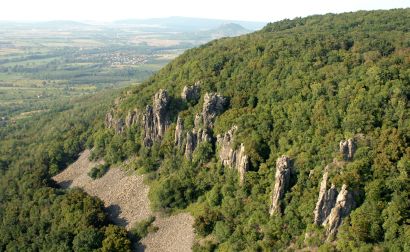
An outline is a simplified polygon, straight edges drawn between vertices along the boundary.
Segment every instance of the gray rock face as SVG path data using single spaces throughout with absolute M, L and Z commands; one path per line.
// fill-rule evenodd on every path
M 193 132 L 187 132 L 186 140 L 185 151 L 185 156 L 187 159 L 191 159 L 192 158 L 192 154 L 195 149 L 197 145 L 197 135 L 195 131 L 193 129 Z
M 338 194 L 337 190 L 333 184 L 332 184 L 330 188 L 327 187 L 329 187 L 328 182 L 329 184 L 328 177 L 328 169 L 329 165 L 325 169 L 322 180 L 320 186 L 319 195 L 314 212 L 314 223 L 317 225 L 322 225 L 330 213 L 336 202 L 337 194 Z
M 319 195 L 314 212 L 314 224 L 324 226 L 326 230 L 327 239 L 330 240 L 334 238 L 337 233 L 338 229 L 342 223 L 343 218 L 349 215 L 352 210 L 355 206 L 355 201 L 352 192 L 348 190 L 346 185 L 344 183 L 340 191 L 332 184 L 328 190 L 329 177 L 328 179 L 330 166 L 342 167 L 348 161 L 352 159 L 355 151 L 355 143 L 351 138 L 346 141 L 341 141 L 339 144 L 340 151 L 343 156 L 344 161 L 333 160 L 333 163 L 326 166 L 320 186 Z
M 291 171 L 292 168 L 291 165 L 289 157 L 285 156 L 281 156 L 281 157 L 277 159 L 276 165 L 275 184 L 271 199 L 272 199 L 272 202 L 269 213 L 272 215 L 281 211 L 280 206 L 280 202 L 289 186 Z
M 114 117 L 114 113 L 115 112 L 111 111 L 107 113 L 105 119 L 105 126 L 108 128 L 112 128 L 117 133 L 121 133 L 123 132 L 125 128 L 125 124 L 123 119 L 121 118 L 116 118 Z
M 139 115 L 139 111 L 136 109 L 132 111 L 129 111 L 129 112 L 125 120 L 125 126 L 127 127 L 131 127 L 132 125 L 136 125 L 138 123 L 140 114 Z
M 220 147 L 219 153 L 219 157 L 223 165 L 228 167 L 235 168 L 238 172 L 240 176 L 240 183 L 243 184 L 245 174 L 249 167 L 249 159 L 245 152 L 245 146 L 241 143 L 240 147 L 234 150 L 233 141 L 234 134 L 238 127 L 234 126 L 222 136 L 220 135 L 217 136 L 217 142 Z
M 203 123 L 203 127 L 206 128 L 212 127 L 213 119 L 224 111 L 226 103 L 226 99 L 222 96 L 218 94 L 214 93 L 206 93 L 204 99 L 204 101 L 202 113 Z
M 340 141 L 339 146 L 339 150 L 341 154 L 342 152 L 343 158 L 343 159 L 347 161 L 352 160 L 354 153 L 356 149 L 355 143 L 353 139 L 347 139 L 349 140 Z
M 332 209 L 329 215 L 322 225 L 326 227 L 326 232 L 328 236 L 328 240 L 332 239 L 337 233 L 338 229 L 342 223 L 342 219 L 350 214 L 355 205 L 353 194 L 347 189 L 347 185 L 343 184 L 342 188 L 337 197 L 335 205 Z
M 183 131 L 184 129 L 183 122 L 182 118 L 181 118 L 178 116 L 177 122 L 175 130 L 175 138 L 174 142 L 177 147 L 178 145 L 178 148 L 181 148 L 183 143 Z
M 190 132 L 187 133 L 186 140 L 185 151 L 185 155 L 188 159 L 192 158 L 192 154 L 198 145 L 203 142 L 212 142 L 213 138 L 210 132 L 211 127 L 212 128 L 215 117 L 223 112 L 226 103 L 226 99 L 220 95 L 215 93 L 207 93 L 205 95 L 203 107 L 202 112 L 196 115 L 194 121 L 194 129 Z
M 195 103 L 199 100 L 200 96 L 200 84 L 201 83 L 197 82 L 192 86 L 185 86 L 181 94 L 181 98 L 189 102 L 191 102 Z
M 143 116 L 144 136 L 144 145 L 148 147 L 152 146 L 153 142 L 157 141 L 162 139 L 166 130 L 169 126 L 170 122 L 169 120 L 168 107 L 170 100 L 167 91 L 161 89 L 154 95 L 153 102 L 153 106 L 148 105 L 145 112 Z

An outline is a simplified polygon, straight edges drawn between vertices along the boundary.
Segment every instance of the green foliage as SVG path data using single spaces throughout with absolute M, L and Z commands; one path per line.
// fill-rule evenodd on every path
M 104 235 L 101 231 L 97 230 L 98 229 L 88 228 L 90 229 L 85 229 L 81 231 L 77 234 L 73 240 L 73 250 L 77 252 L 82 252 L 95 251 L 100 248 L 101 248 Z
M 205 92 L 217 92 L 229 99 L 229 104 L 224 112 L 215 119 L 211 143 L 200 143 L 194 152 L 192 161 L 187 161 L 179 150 L 173 146 L 174 128 L 173 123 L 163 140 L 148 150 L 143 147 L 138 153 L 138 169 L 148 173 L 152 183 L 150 197 L 155 208 L 167 211 L 184 208 L 193 202 L 207 207 L 195 216 L 196 233 L 207 240 L 196 245 L 195 250 L 216 249 L 220 251 L 235 251 L 282 250 L 291 246 L 297 249 L 309 244 L 323 251 L 390 248 L 402 250 L 408 245 L 404 241 L 408 234 L 409 218 L 406 198 L 409 190 L 410 118 L 408 107 L 410 90 L 407 85 L 410 81 L 408 39 L 409 9 L 348 13 L 337 15 L 331 14 L 286 20 L 270 24 L 260 31 L 245 36 L 217 40 L 186 52 L 166 66 L 146 82 L 131 91 L 132 95 L 124 95 L 116 113 L 123 115 L 136 108 L 140 109 L 152 102 L 152 97 L 159 88 L 166 89 L 172 97 L 179 97 L 184 86 L 201 81 L 201 98 L 198 103 L 178 103 L 178 98 L 173 98 L 172 123 L 176 122 L 177 112 L 183 118 L 185 132 L 193 129 L 195 116 L 201 109 Z M 318 189 L 324 167 L 334 159 L 341 160 L 337 152 L 339 140 L 355 137 L 357 148 L 353 161 L 331 167 L 331 178 L 336 187 L 346 183 L 354 193 L 357 206 L 349 218 L 345 218 L 335 243 L 325 243 L 324 229 L 311 227 Z M 234 138 L 234 148 L 243 143 L 250 160 L 250 168 L 245 177 L 244 185 L 239 186 L 237 171 L 221 166 L 215 137 L 228 131 L 233 125 L 239 126 Z M 268 217 L 269 198 L 274 181 L 275 159 L 284 154 L 291 156 L 295 167 L 290 188 L 282 202 L 284 210 L 281 215 Z M 311 239 L 305 240 L 305 232 L 311 232 Z M 116 146 L 115 150 L 121 150 L 121 146 Z
M 31 120 L 23 120 L 10 127 L 0 128 L 0 159 L 2 163 L 0 181 L 0 217 L 2 221 L 0 225 L 0 251 L 100 251 L 108 239 L 120 246 L 129 243 L 125 229 L 118 228 L 108 233 L 104 231 L 108 221 L 104 208 L 103 202 L 97 198 L 88 195 L 79 189 L 66 190 L 58 189 L 51 177 L 76 159 L 85 146 L 93 128 L 98 127 L 104 116 L 103 108 L 108 108 L 110 93 L 100 93 L 99 95 L 81 98 L 69 106 L 61 105 L 44 115 L 37 115 Z M 116 238 L 121 239 L 121 243 L 116 242 Z
M 92 178 L 94 180 L 100 178 L 105 175 L 105 174 L 108 170 L 109 169 L 109 165 L 107 164 L 100 164 L 95 166 L 88 172 L 88 176 Z
M 148 233 L 152 232 L 156 232 L 158 228 L 152 225 L 155 220 L 155 216 L 151 216 L 145 220 L 135 223 L 131 230 L 130 231 L 135 237 L 138 241 L 142 239 L 148 235 Z
M 133 127 L 118 135 L 100 124 L 88 132 L 89 124 L 60 137 L 60 131 L 39 144 L 44 151 L 34 154 L 36 162 L 21 162 L 12 153 L 22 153 L 12 136 L 3 141 L 2 159 L 8 177 L 2 182 L 11 193 L 3 193 L 8 202 L 13 202 L 11 195 L 19 195 L 31 188 L 47 188 L 50 172 L 55 173 L 71 162 L 86 143 L 94 149 L 94 159 L 103 158 L 112 165 L 135 155 L 135 168 L 148 174 L 151 186 L 149 195 L 154 209 L 169 211 L 185 208 L 194 202 L 205 209 L 196 214 L 195 226 L 198 235 L 207 241 L 195 245 L 195 250 L 244 251 L 298 250 L 308 243 L 323 251 L 382 250 L 403 251 L 409 248 L 409 207 L 410 127 L 409 96 L 410 71 L 408 28 L 410 21 L 409 9 L 399 10 L 331 14 L 286 20 L 267 25 L 262 31 L 236 38 L 223 38 L 185 52 L 144 83 L 133 88 L 121 97 L 121 103 L 115 107 L 117 116 L 125 116 L 131 110 L 138 109 L 142 111 L 157 90 L 164 87 L 173 98 L 170 119 L 172 123 L 161 142 L 156 142 L 151 148 L 141 147 L 142 139 L 141 129 Z M 354 193 L 357 205 L 349 217 L 345 218 L 334 243 L 326 243 L 323 227 L 311 227 L 318 190 L 324 167 L 334 159 L 341 160 L 337 152 L 339 141 L 351 137 L 357 138 L 357 150 L 353 161 L 331 167 L 332 182 L 339 186 L 345 182 Z M 192 130 L 195 116 L 201 109 L 205 92 L 217 92 L 230 99 L 226 111 L 215 119 L 211 143 L 201 143 L 193 154 L 192 161 L 186 159 L 181 151 L 173 145 L 174 128 L 177 112 L 184 118 L 185 131 Z M 237 170 L 222 166 L 217 154 L 216 136 L 229 130 L 234 125 L 238 126 L 234 142 L 235 147 L 243 143 L 251 164 L 243 185 L 239 184 Z M 282 201 L 282 213 L 269 217 L 268 208 L 274 179 L 275 161 L 282 154 L 290 155 L 294 164 L 291 187 Z M 184 86 L 192 84 L 201 80 L 201 100 L 196 104 L 183 102 L 178 98 Z M 114 250 L 127 243 L 121 230 L 108 227 L 116 231 L 114 235 L 106 231 L 102 245 L 105 250 Z M 66 249 L 75 235 L 60 230 L 53 233 L 55 249 Z M 14 214 L 20 207 L 15 203 L 0 210 L 10 227 L 19 219 Z M 6 229 L 0 248 L 18 248 L 18 244 L 11 239 L 13 232 Z M 24 173 L 29 182 L 8 184 L 14 174 Z M 36 163 L 34 171 L 9 169 L 9 162 L 12 166 L 27 167 Z M 83 221 L 79 209 L 71 217 L 76 222 Z M 62 221 L 62 227 L 73 229 L 71 222 Z M 312 239 L 305 241 L 306 231 L 312 232 Z M 74 143 L 68 141 L 72 135 Z
M 124 229 L 117 226 L 111 225 L 110 225 L 105 228 L 105 238 L 102 242 L 102 246 L 101 251 L 106 252 L 127 252 L 131 251 L 131 243 L 129 239 L 127 237 L 127 231 Z

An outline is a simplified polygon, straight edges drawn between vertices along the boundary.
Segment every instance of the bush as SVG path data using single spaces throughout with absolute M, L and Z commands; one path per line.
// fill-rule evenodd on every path
M 98 230 L 93 228 L 89 228 L 79 232 L 75 237 L 73 241 L 73 247 L 74 251 L 83 252 L 91 251 L 100 248 L 102 244 L 103 236 L 105 235 Z
M 151 216 L 145 220 L 138 222 L 135 224 L 134 225 L 130 232 L 133 234 L 138 241 L 145 237 L 148 233 L 155 232 L 158 230 L 158 227 L 152 225 L 155 220 L 155 216 Z
M 94 180 L 100 178 L 108 171 L 109 167 L 109 165 L 107 164 L 99 164 L 101 165 L 97 165 L 91 169 L 88 173 L 88 176 L 92 178 Z
M 131 243 L 129 239 L 127 237 L 127 231 L 123 228 L 117 226 L 111 225 L 109 225 L 109 226 L 105 228 L 105 237 L 106 237 L 102 242 L 102 252 L 108 252 L 112 251 L 125 252 L 131 251 Z

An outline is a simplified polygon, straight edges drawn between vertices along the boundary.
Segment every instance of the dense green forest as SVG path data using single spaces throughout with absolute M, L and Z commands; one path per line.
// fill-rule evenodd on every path
M 100 201 L 77 190 L 64 191 L 56 188 L 49 178 L 75 159 L 83 148 L 92 148 L 94 158 L 103 157 L 108 164 L 120 163 L 128 158 L 131 166 L 147 175 L 152 206 L 167 213 L 186 209 L 194 215 L 197 241 L 193 249 L 197 251 L 265 251 L 294 250 L 305 248 L 326 251 L 410 251 L 410 116 L 409 108 L 410 86 L 410 9 L 331 14 L 270 23 L 260 31 L 235 38 L 219 39 L 185 52 L 144 83 L 127 89 L 114 101 L 116 94 L 102 93 L 89 99 L 78 100 L 40 117 L 22 121 L 0 131 L 0 217 L 0 250 L 21 251 L 27 250 L 84 251 L 101 248 L 104 252 L 130 248 L 130 243 L 124 230 L 109 224 Z M 355 207 L 344 220 L 336 236 L 327 240 L 324 227 L 313 224 L 315 206 L 323 173 L 327 164 L 342 159 L 338 150 L 340 140 L 355 138 L 357 146 L 354 157 L 330 173 L 331 181 L 336 186 L 346 185 L 354 194 Z M 160 88 L 167 91 L 171 101 L 167 111 L 170 123 L 160 141 L 155 141 L 150 145 L 144 144 L 144 119 L 117 131 L 104 125 L 104 114 L 113 109 L 114 119 L 126 119 L 132 110 L 144 111 Z M 217 116 L 210 131 L 210 140 L 200 143 L 189 159 L 174 143 L 177 117 L 183 118 L 184 134 L 195 127 L 196 115 L 201 112 L 206 93 L 216 92 L 225 98 L 224 111 Z M 242 184 L 235 170 L 221 164 L 216 136 L 227 132 L 234 125 L 238 126 L 234 140 L 236 146 L 242 144 L 249 159 L 249 166 Z M 275 182 L 276 159 L 283 155 L 289 156 L 293 167 L 289 188 L 280 202 L 282 211 L 269 215 L 270 198 Z M 181 99 L 182 89 L 195 83 L 200 86 L 200 99 L 192 101 Z
M 85 148 L 86 141 L 92 133 L 94 128 L 101 124 L 103 117 L 103 113 L 115 94 L 114 92 L 105 92 L 97 95 L 71 100 L 69 104 L 60 104 L 53 110 L 41 115 L 36 115 L 29 119 L 20 120 L 14 125 L 0 129 L 0 251 L 92 251 L 98 249 L 102 251 L 128 251 L 131 245 L 126 230 L 110 223 L 104 210 L 103 202 L 97 198 L 88 195 L 79 189 L 69 190 L 57 189 L 51 177 L 76 159 L 81 150 Z
M 161 140 L 148 147 L 144 146 L 144 127 L 137 123 L 115 133 L 113 129 L 103 128 L 93 134 L 94 155 L 114 164 L 134 155 L 134 168 L 149 174 L 151 189 L 150 195 L 154 208 L 168 212 L 188 208 L 196 218 L 195 226 L 198 240 L 194 250 L 247 251 L 294 249 L 305 247 L 347 251 L 353 250 L 368 251 L 375 249 L 397 251 L 410 250 L 410 203 L 409 199 L 410 139 L 409 97 L 410 93 L 410 35 L 409 31 L 410 11 L 400 10 L 347 13 L 338 15 L 331 14 L 286 20 L 270 24 L 260 31 L 235 38 L 220 39 L 188 51 L 170 63 L 145 83 L 123 94 L 114 108 L 114 118 L 126 120 L 131 111 L 144 111 L 145 106 L 151 104 L 155 93 L 160 89 L 166 90 L 171 98 L 168 112 L 171 123 Z M 323 173 L 327 164 L 340 162 L 339 141 L 350 138 L 356 140 L 357 148 L 353 159 L 332 171 L 331 180 L 336 187 L 346 185 L 354 194 L 355 209 L 343 221 L 335 241 L 326 239 L 324 228 L 313 224 L 315 206 Z M 183 129 L 194 129 L 196 114 L 200 113 L 205 99 L 204 94 L 215 91 L 229 100 L 224 112 L 216 118 L 211 131 L 212 140 L 201 143 L 195 150 L 191 159 L 186 159 L 182 151 L 174 145 L 174 134 L 178 115 L 183 121 Z M 243 185 L 239 184 L 237 172 L 221 164 L 216 136 L 228 131 L 233 125 L 239 126 L 235 136 L 235 145 L 243 143 L 250 163 Z M 275 161 L 282 155 L 289 156 L 293 165 L 290 187 L 281 201 L 283 212 L 269 216 L 270 197 L 275 181 Z M 202 90 L 199 101 L 191 102 L 180 98 L 183 88 L 197 82 Z

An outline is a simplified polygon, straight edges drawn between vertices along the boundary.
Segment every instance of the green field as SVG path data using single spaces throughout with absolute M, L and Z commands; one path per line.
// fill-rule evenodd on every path
M 132 84 L 136 84 L 146 79 L 168 62 L 184 51 L 184 48 L 150 46 L 145 44 L 140 45 L 132 42 L 136 38 L 134 34 L 122 31 L 121 39 L 116 38 L 117 33 L 109 33 L 101 36 L 98 29 L 88 31 L 68 28 L 64 31 L 53 31 L 53 29 L 44 29 L 31 32 L 30 27 L 13 29 L 9 29 L 2 27 L 0 31 L 3 35 L 0 39 L 0 117 L 10 122 L 27 117 L 35 113 L 47 110 L 57 102 L 61 102 L 70 97 L 93 93 L 99 90 L 118 88 Z

